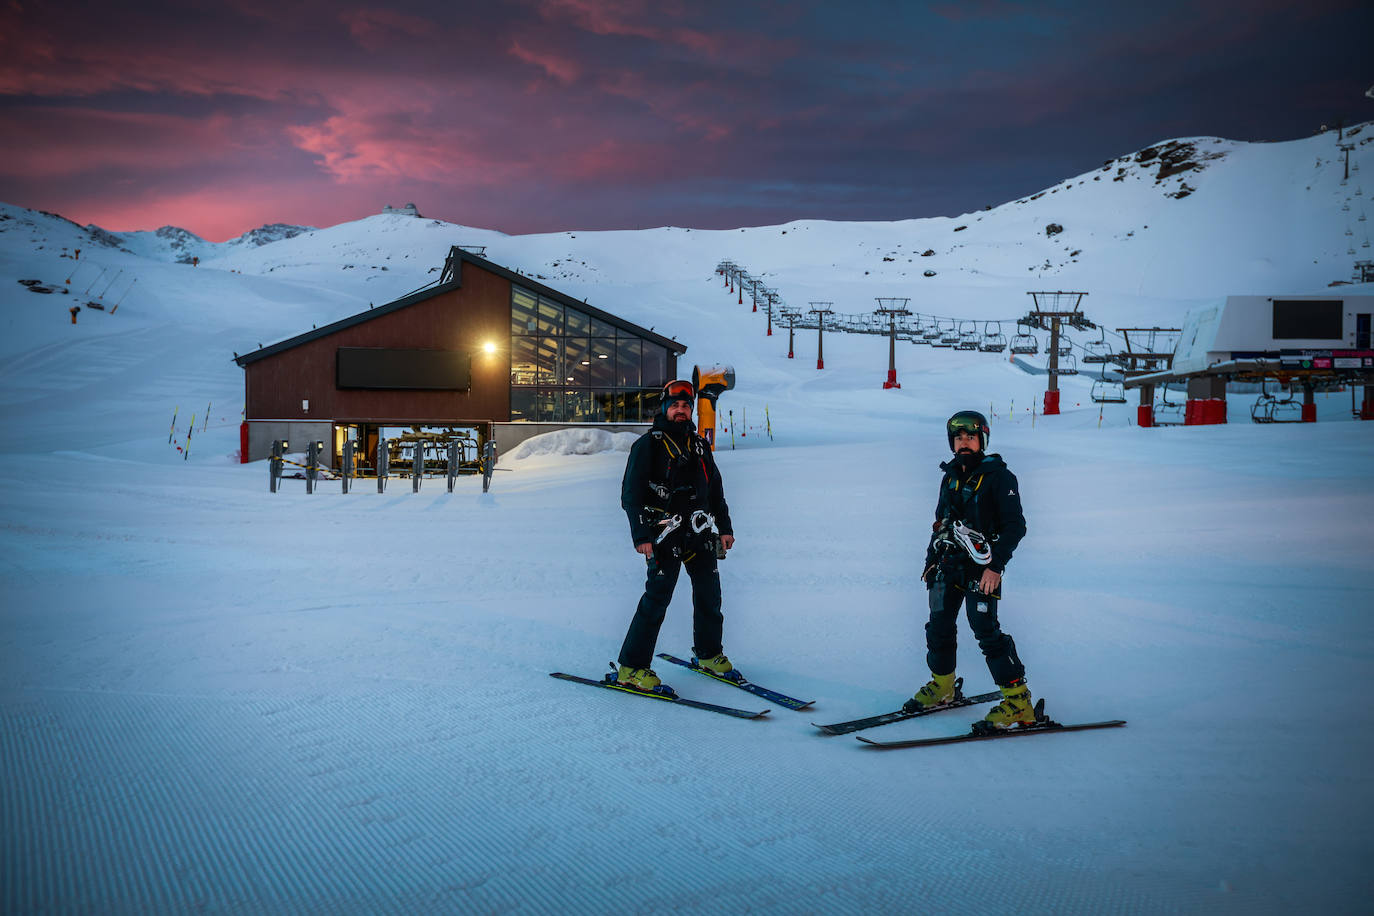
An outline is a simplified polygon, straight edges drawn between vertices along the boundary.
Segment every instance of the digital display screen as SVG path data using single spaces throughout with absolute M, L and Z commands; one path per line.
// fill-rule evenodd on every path
M 1277 300 L 1273 300 L 1273 340 L 1343 340 L 1343 300 L 1325 300 L 1305 299 Z

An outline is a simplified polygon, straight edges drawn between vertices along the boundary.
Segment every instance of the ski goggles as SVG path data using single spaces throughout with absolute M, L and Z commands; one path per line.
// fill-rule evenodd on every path
M 669 404 L 675 401 L 684 400 L 690 402 L 695 400 L 695 390 L 692 384 L 686 381 L 674 381 L 668 383 L 663 390 L 663 404 Z
M 960 433 L 967 433 L 971 435 L 977 435 L 986 431 L 982 422 L 973 417 L 955 416 L 948 421 L 947 430 L 951 437 L 956 436 Z

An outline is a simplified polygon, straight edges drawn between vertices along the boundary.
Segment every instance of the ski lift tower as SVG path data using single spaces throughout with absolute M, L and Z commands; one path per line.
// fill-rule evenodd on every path
M 770 289 L 766 294 L 767 326 L 766 336 L 772 336 L 773 332 L 773 318 L 775 307 L 779 306 L 781 299 L 777 291 Z
M 789 345 L 787 359 L 794 359 L 794 333 L 796 320 L 800 317 L 801 314 L 791 309 L 784 308 L 781 312 L 781 317 L 787 320 L 789 329 Z
M 826 315 L 834 314 L 833 309 L 829 308 L 834 302 L 810 302 L 811 308 L 808 313 L 817 315 L 818 323 L 818 347 L 817 370 L 824 369 L 823 356 L 823 341 L 824 321 Z
M 1033 299 L 1034 307 L 1022 321 L 1026 325 L 1050 332 L 1050 344 L 1048 358 L 1048 388 L 1045 394 L 1043 410 L 1044 415 L 1059 415 L 1059 339 L 1062 325 L 1066 325 L 1079 329 L 1096 329 L 1096 325 L 1086 318 L 1080 309 L 1081 299 L 1087 292 L 1045 291 L 1027 292 Z
M 731 260 L 726 259 L 718 262 L 716 270 L 718 274 L 722 275 L 728 292 L 734 293 L 734 279 L 741 269 L 736 263 Z
M 905 306 L 910 302 L 909 298 L 893 298 L 875 297 L 879 307 L 875 310 L 875 314 L 889 316 L 889 365 L 887 378 L 883 385 L 884 389 L 900 388 L 897 378 L 895 366 L 895 346 L 897 326 L 896 318 L 900 316 L 908 316 L 912 313 Z
M 1149 328 L 1117 328 L 1125 342 L 1125 351 L 1117 356 L 1115 360 L 1122 368 L 1123 380 L 1171 368 L 1176 345 L 1182 329 L 1153 327 Z M 1155 425 L 1154 410 L 1154 384 L 1140 384 L 1140 400 L 1137 413 L 1137 424 L 1144 429 Z

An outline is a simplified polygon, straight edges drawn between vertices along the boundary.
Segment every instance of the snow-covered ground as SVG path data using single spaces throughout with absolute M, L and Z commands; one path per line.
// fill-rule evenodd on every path
M 1021 315 L 1027 289 L 1088 289 L 1087 314 L 1106 325 L 1176 323 L 1192 302 L 1233 292 L 1312 292 L 1349 273 L 1343 193 L 1330 136 L 1288 144 L 1230 145 L 1177 199 L 1134 171 L 966 217 L 890 224 L 803 223 L 722 234 L 679 229 L 518 237 L 385 215 L 183 265 L 91 245 L 80 227 L 8 206 L 0 223 L 0 452 L 12 470 L 0 487 L 0 831 L 0 908 L 7 912 L 607 912 L 947 913 L 1364 912 L 1368 897 L 1374 713 L 1361 694 L 1374 670 L 1374 587 L 1369 582 L 1374 426 L 1351 421 L 1349 392 L 1318 396 L 1318 424 L 1137 429 L 1132 405 L 1091 405 L 1086 378 L 1066 380 L 1062 416 L 1033 416 L 1044 382 L 995 356 L 900 348 L 901 390 L 883 391 L 885 340 L 829 335 L 818 373 L 812 334 L 798 335 L 797 359 L 722 287 L 715 262 L 732 257 L 799 305 L 818 299 L 861 312 L 878 296 L 904 295 L 925 312 L 983 318 Z M 617 500 L 625 455 L 617 438 L 550 443 L 504 459 L 489 494 L 473 479 L 342 495 L 332 483 L 309 497 L 298 480 L 270 495 L 264 466 L 235 464 L 243 378 L 229 357 L 418 288 L 452 243 L 489 245 L 488 256 L 689 344 L 688 363 L 733 363 L 740 383 L 719 405 L 737 426 L 718 454 L 740 541 L 722 566 L 728 653 L 754 681 L 817 701 L 814 708 L 745 722 L 556 681 L 551 670 L 598 676 L 618 649 L 643 580 Z M 1020 478 L 1030 531 L 1007 572 L 1003 618 L 1050 713 L 1063 722 L 1127 718 L 1126 729 L 884 753 L 810 727 L 894 708 L 924 681 L 924 594 L 917 577 L 945 446 L 941 420 L 963 406 L 990 412 L 993 444 Z M 58 290 L 79 262 L 138 278 L 118 310 L 66 312 L 80 291 L 34 294 L 14 281 L 35 278 Z M 759 709 L 756 698 L 684 671 L 661 671 L 685 696 Z M 976 709 L 883 727 L 874 738 L 962 733 Z M 690 652 L 690 607 L 684 580 L 658 647 Z M 1079 261 L 1031 272 L 1061 246 L 1046 222 L 1085 227 Z M 965 625 L 960 672 L 977 693 L 992 685 Z M 920 274 L 950 223 L 970 225 L 934 279 Z M 1229 413 L 1244 421 L 1253 395 L 1235 395 Z M 1373 175 L 1369 144 L 1351 158 Z

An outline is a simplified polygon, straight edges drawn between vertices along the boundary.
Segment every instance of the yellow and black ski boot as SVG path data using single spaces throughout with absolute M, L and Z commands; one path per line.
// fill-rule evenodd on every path
M 1000 731 L 1015 728 L 1035 725 L 1037 721 L 1034 706 L 1029 689 L 1024 679 L 1020 679 L 1012 684 L 999 687 L 1003 697 L 1002 701 L 991 709 L 984 719 L 975 724 L 974 728 L 976 732 Z
M 946 704 L 955 699 L 957 694 L 956 675 L 952 672 L 946 675 L 937 675 L 932 673 L 932 679 L 911 698 L 904 703 L 902 708 L 904 712 L 917 712 Z

